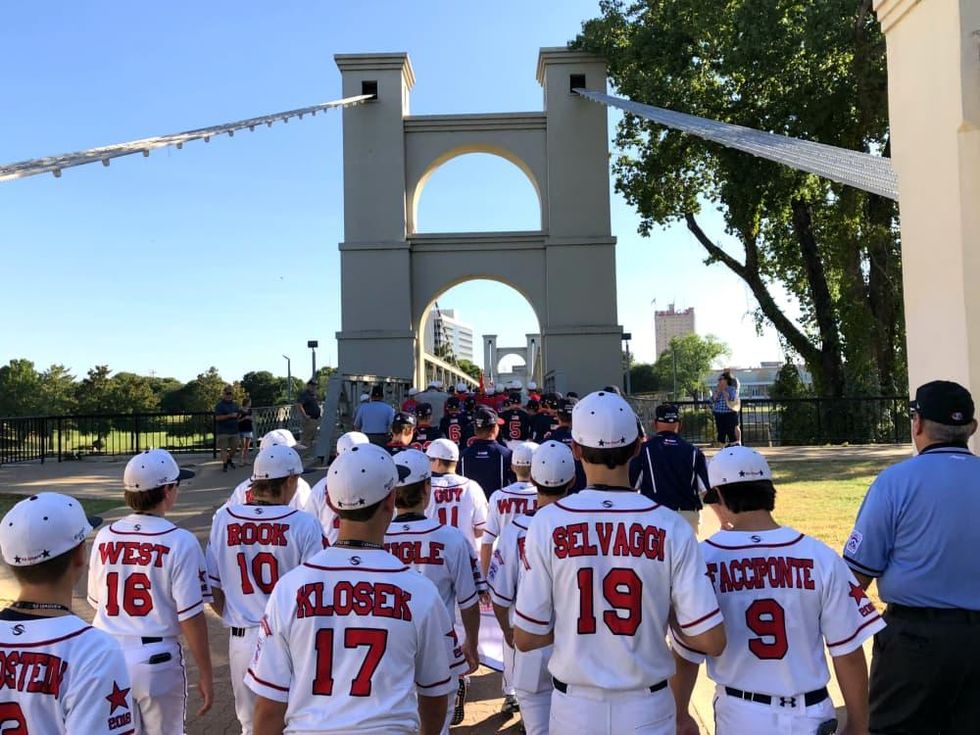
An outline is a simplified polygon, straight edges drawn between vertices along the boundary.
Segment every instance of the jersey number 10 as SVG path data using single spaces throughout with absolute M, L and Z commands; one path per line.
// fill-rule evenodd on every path
M 271 594 L 279 578 L 278 569 L 278 560 L 271 552 L 259 552 L 253 557 L 250 566 L 244 553 L 239 552 L 236 558 L 240 573 L 242 592 L 246 595 L 251 595 L 255 593 L 255 586 L 264 594 Z M 249 572 L 249 565 L 251 569 L 251 576 Z

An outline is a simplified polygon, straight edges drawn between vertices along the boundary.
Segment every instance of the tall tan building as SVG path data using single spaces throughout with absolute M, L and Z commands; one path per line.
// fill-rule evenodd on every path
M 655 310 L 655 344 L 658 358 L 667 350 L 673 338 L 695 333 L 695 317 L 694 308 L 690 307 L 682 311 L 676 311 L 673 302 L 667 310 Z

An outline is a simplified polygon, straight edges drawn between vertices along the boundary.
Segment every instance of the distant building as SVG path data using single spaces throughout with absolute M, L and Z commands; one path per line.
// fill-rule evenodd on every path
M 741 399 L 760 398 L 769 398 L 771 388 L 774 384 L 780 370 L 785 363 L 781 361 L 762 361 L 759 367 L 742 368 L 736 367 L 728 368 L 732 374 L 739 382 L 739 394 Z M 799 364 L 795 366 L 804 386 L 813 387 L 813 378 L 804 365 Z M 705 382 L 706 392 L 709 396 L 716 386 L 718 377 L 722 371 L 716 370 L 709 374 Z
M 458 359 L 474 360 L 473 341 L 473 327 L 457 319 L 453 309 L 440 309 L 433 307 L 426 318 L 423 330 L 423 345 L 426 353 L 437 355 L 437 346 L 442 350 L 451 349 L 454 356 Z
M 695 317 L 694 308 L 690 307 L 682 311 L 676 311 L 672 302 L 667 310 L 655 310 L 655 345 L 658 358 L 669 348 L 670 343 L 673 338 L 695 333 Z

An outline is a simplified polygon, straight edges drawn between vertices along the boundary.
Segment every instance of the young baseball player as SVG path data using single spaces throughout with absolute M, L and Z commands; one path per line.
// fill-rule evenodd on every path
M 537 513 L 528 527 L 525 544 L 526 569 L 516 599 L 514 639 L 517 650 L 530 651 L 555 643 L 549 666 L 555 686 L 550 717 L 550 731 L 570 735 L 598 735 L 628 732 L 664 735 L 675 732 L 675 709 L 667 681 L 674 671 L 674 661 L 665 640 L 671 610 L 685 635 L 685 643 L 716 656 L 724 649 L 725 636 L 720 611 L 691 527 L 679 515 L 644 498 L 629 487 L 629 463 L 639 450 L 638 422 L 628 402 L 613 393 L 598 391 L 580 400 L 573 410 L 573 453 L 584 465 L 589 486 Z
M 717 735 L 748 733 L 785 733 L 789 735 L 809 735 L 836 732 L 835 710 L 826 687 L 829 677 L 824 648 L 831 653 L 847 711 L 847 735 L 868 732 L 868 673 L 862 643 L 885 626 L 882 619 L 842 559 L 826 545 L 791 528 L 778 525 L 772 515 L 776 493 L 767 461 L 755 450 L 739 446 L 721 450 L 708 466 L 709 482 L 731 526 L 701 543 L 708 574 L 725 617 L 728 645 L 724 652 L 707 660 L 709 677 L 716 683 L 715 724 Z M 678 671 L 672 683 L 677 703 L 678 733 L 697 733 L 697 727 L 687 710 L 700 662 L 705 658 L 695 647 L 675 638 Z
M 477 540 L 482 536 L 486 523 L 488 511 L 487 499 L 482 488 L 474 481 L 456 474 L 456 469 L 459 458 L 459 449 L 453 441 L 444 438 L 436 440 L 432 443 L 426 453 L 431 462 L 432 478 L 432 491 L 426 515 L 437 520 L 442 524 L 458 528 L 471 544 L 475 556 L 478 546 Z
M 433 441 L 444 436 L 438 427 L 432 425 L 432 406 L 427 403 L 419 403 L 416 407 L 416 414 L 418 422 L 411 446 L 416 449 L 425 452 Z
M 0 659 L 3 675 L 0 708 L 0 731 L 13 735 L 40 733 L 47 735 L 134 735 L 136 731 L 129 673 L 118 643 L 110 636 L 90 626 L 71 612 L 72 590 L 84 573 L 86 561 L 86 538 L 101 519 L 87 518 L 78 500 L 56 493 L 42 493 L 20 500 L 3 518 L 0 527 L 0 550 L 17 583 L 16 599 L 0 612 Z
M 488 501 L 488 512 L 487 521 L 481 541 L 480 553 L 481 569 L 485 578 L 490 562 L 492 549 L 506 527 L 514 518 L 534 510 L 535 505 L 536 491 L 530 480 L 533 454 L 539 446 L 532 442 L 521 442 L 516 444 L 512 454 L 511 465 L 516 477 L 516 481 L 492 493 Z
M 447 696 L 456 688 L 450 670 L 450 653 L 455 637 L 446 609 L 434 584 L 382 548 L 395 508 L 395 490 L 400 474 L 390 453 L 373 444 L 357 445 L 338 457 L 328 469 L 328 496 L 342 519 L 338 541 L 280 579 L 267 606 L 255 655 L 246 675 L 246 683 L 257 695 L 254 718 L 255 733 L 263 735 L 308 731 L 326 734 L 350 733 L 435 735 L 441 731 L 447 713 Z
M 411 446 L 414 436 L 415 429 L 417 425 L 417 416 L 413 413 L 400 411 L 396 413 L 392 421 L 389 440 L 386 446 L 391 455 L 395 455 L 405 450 Z
M 500 416 L 503 421 L 501 433 L 508 447 L 513 451 L 518 444 L 529 439 L 530 435 L 530 419 L 527 413 L 521 406 L 521 397 L 519 392 L 513 392 L 508 395 L 507 405 Z
M 259 445 L 259 452 L 273 445 L 281 445 L 293 448 L 299 446 L 292 432 L 287 429 L 275 429 L 265 434 L 261 439 Z M 291 501 L 292 507 L 306 510 L 316 515 L 313 509 L 303 507 L 310 501 L 310 486 L 303 478 L 299 478 L 299 482 L 296 493 Z M 226 504 L 247 504 L 251 499 L 249 492 L 252 482 L 250 476 L 237 485 L 234 489 Z
M 480 621 L 479 600 L 471 562 L 472 547 L 458 529 L 438 523 L 424 515 L 431 490 L 431 471 L 428 457 L 414 448 L 401 453 L 395 457 L 396 464 L 409 470 L 409 474 L 399 481 L 396 493 L 396 515 L 385 536 L 385 547 L 387 551 L 434 582 L 451 619 L 455 619 L 458 607 L 465 636 L 461 653 L 452 664 L 453 675 L 459 679 L 456 706 L 452 707 L 443 730 L 447 734 L 450 724 L 459 724 L 463 720 L 466 685 L 464 677 L 476 670 L 479 664 L 477 650 Z
M 310 497 L 314 499 L 324 538 L 327 545 L 331 545 L 336 541 L 340 526 L 340 521 L 335 509 L 331 506 L 327 492 L 327 476 L 325 475 L 311 488 Z M 357 431 L 350 431 L 340 436 L 337 441 L 336 448 L 336 455 L 339 456 L 354 446 L 371 442 L 365 433 Z M 305 510 L 310 513 L 309 503 Z
M 556 393 L 546 393 L 541 397 L 537 411 L 530 418 L 530 440 L 540 443 L 546 440 L 547 435 L 558 427 L 557 414 L 560 399 Z
M 92 625 L 113 635 L 122 647 L 130 676 L 142 733 L 149 735 L 182 735 L 186 712 L 186 672 L 179 637 L 182 633 L 199 669 L 198 689 L 203 701 L 199 715 L 210 709 L 213 695 L 212 671 L 204 606 L 211 598 L 203 552 L 195 536 L 165 518 L 177 503 L 179 482 L 194 474 L 180 468 L 166 450 L 152 449 L 135 456 L 127 463 L 123 477 L 125 502 L 134 512 L 98 531 L 91 553 L 88 580 L 88 601 L 97 611 Z
M 303 467 L 301 457 L 290 447 L 274 445 L 260 451 L 254 462 L 251 489 L 252 499 L 248 504 L 225 506 L 215 515 L 205 557 L 214 600 L 212 606 L 229 629 L 229 666 L 237 716 L 242 727 L 242 735 L 252 735 L 252 716 L 256 696 L 243 682 L 258 638 L 259 626 L 267 601 L 278 579 L 323 548 L 324 540 L 319 521 L 308 513 L 287 506 L 295 491 Z
M 549 440 L 534 452 L 531 470 L 531 479 L 536 492 L 536 505 L 525 514 L 517 516 L 502 532 L 496 546 L 487 576 L 494 612 L 503 633 L 505 643 L 513 650 L 514 603 L 525 567 L 523 550 L 528 526 L 533 516 L 540 510 L 564 497 L 575 481 L 575 464 L 571 449 L 559 442 Z M 517 651 L 513 660 L 512 682 L 527 735 L 547 735 L 553 686 L 547 667 L 551 652 L 550 645 L 533 651 L 523 652 Z
M 446 413 L 440 421 L 439 428 L 441 434 L 455 443 L 458 447 L 463 445 L 461 444 L 465 427 L 469 419 L 461 410 L 462 406 L 462 402 L 460 398 L 456 396 L 451 396 L 447 399 L 445 407 Z

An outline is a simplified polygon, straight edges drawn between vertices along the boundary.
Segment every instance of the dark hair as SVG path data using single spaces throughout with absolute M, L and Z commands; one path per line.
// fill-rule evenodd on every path
M 340 519 L 349 521 L 362 523 L 370 521 L 378 511 L 381 506 L 384 502 L 386 498 L 378 502 L 366 507 L 354 509 L 337 509 L 337 514 Z
M 474 434 L 479 438 L 485 438 L 489 437 L 492 433 L 494 428 L 495 428 L 499 425 L 493 423 L 489 425 L 484 427 L 479 427 L 474 425 Z
M 421 481 L 396 488 L 396 506 L 402 508 L 414 507 L 420 504 L 424 495 L 426 480 Z
M 161 503 L 165 497 L 165 488 L 168 486 L 161 486 L 145 491 L 124 491 L 124 497 L 125 501 L 128 506 L 135 511 L 144 512 L 152 509 Z
M 725 484 L 720 487 L 723 504 L 728 510 L 735 514 L 759 510 L 773 511 L 776 492 L 774 485 L 770 480 L 756 480 L 744 482 Z
M 281 498 L 284 489 L 289 477 L 255 480 L 251 486 L 252 493 L 268 498 Z
M 596 448 L 579 445 L 583 463 L 605 466 L 609 469 L 615 469 L 629 463 L 633 456 L 641 437 L 637 437 L 634 441 L 625 446 L 613 448 Z
M 547 486 L 540 484 L 531 477 L 531 481 L 539 493 L 548 496 L 560 496 L 566 494 L 574 485 L 577 479 L 573 478 L 565 485 L 561 486 Z
M 70 565 L 71 557 L 76 547 L 55 557 L 31 566 L 10 566 L 11 571 L 18 582 L 29 584 L 46 584 L 53 583 L 63 578 Z
M 380 385 L 374 385 L 371 390 L 370 394 L 371 398 L 379 398 L 383 397 L 383 387 Z

